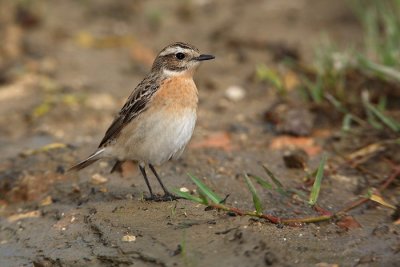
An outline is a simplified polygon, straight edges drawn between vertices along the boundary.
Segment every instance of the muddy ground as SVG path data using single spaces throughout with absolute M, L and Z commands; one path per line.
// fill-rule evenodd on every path
M 0 100 L 0 266 L 396 266 L 400 261 L 400 228 L 392 222 L 393 209 L 369 202 L 349 212 L 351 223 L 338 223 L 340 218 L 321 223 L 286 226 L 209 209 L 186 200 L 158 203 L 142 200 L 147 191 L 143 180 L 133 164 L 124 165 L 123 172 L 109 174 L 113 161 L 101 161 L 76 174 L 65 173 L 66 169 L 89 154 L 96 148 L 106 129 L 130 92 L 147 72 L 157 51 L 173 41 L 188 41 L 204 52 L 216 55 L 216 61 L 204 63 L 195 77 L 200 97 L 198 121 L 192 141 L 179 161 L 166 163 L 158 169 L 167 187 L 195 189 L 186 172 L 196 175 L 223 197 L 229 194 L 228 203 L 242 209 L 253 210 L 251 196 L 243 179 L 244 171 L 266 177 L 260 163 L 268 165 L 285 186 L 301 188 L 308 194 L 310 187 L 304 187 L 305 171 L 286 167 L 282 157 L 286 149 L 280 143 L 290 140 L 308 153 L 309 170 L 316 168 L 323 153 L 329 155 L 319 201 L 320 205 L 331 212 L 339 210 L 387 178 L 391 172 L 390 164 L 374 156 L 363 163 L 374 175 L 354 169 L 338 156 L 356 151 L 383 136 L 371 130 L 358 129 L 358 134 L 346 134 L 340 131 L 340 122 L 333 123 L 317 113 L 307 111 L 300 128 L 306 127 L 305 137 L 293 137 L 279 132 L 267 122 L 265 113 L 278 102 L 278 96 L 270 85 L 258 82 L 254 77 L 257 64 L 277 66 L 281 56 L 289 54 L 305 62 L 311 61 L 314 48 L 325 32 L 342 48 L 350 44 L 357 46 L 362 38 L 360 26 L 345 1 L 298 0 L 294 1 L 241 1 L 66 1 L 27 1 L 18 9 L 9 1 L 1 1 L 2 33 L 10 44 L 2 50 Z M 300 217 L 318 215 L 310 206 L 258 187 L 266 212 L 282 217 Z M 385 200 L 395 205 L 399 203 L 399 183 L 394 183 L 384 193 Z M 244 89 L 244 98 L 228 96 L 226 92 L 231 85 Z M 400 162 L 395 152 L 399 145 L 392 145 L 391 162 Z M 295 103 L 289 107 L 304 110 L 304 105 Z M 159 192 L 155 179 L 150 177 L 155 189 Z M 316 117 L 315 123 L 310 125 L 306 122 Z

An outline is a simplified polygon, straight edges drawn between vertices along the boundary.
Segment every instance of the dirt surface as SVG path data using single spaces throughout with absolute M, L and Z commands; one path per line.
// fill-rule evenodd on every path
M 228 202 L 242 209 L 253 209 L 251 196 L 243 179 L 244 171 L 266 177 L 259 162 L 268 165 L 286 187 L 298 187 L 304 184 L 304 171 L 286 167 L 283 157 L 285 151 L 280 144 L 293 137 L 279 132 L 296 131 L 296 124 L 275 129 L 265 120 L 266 114 L 278 101 L 275 91 L 268 85 L 257 82 L 254 75 L 257 64 L 276 65 L 281 54 L 294 53 L 304 62 L 310 61 L 314 46 L 325 32 L 341 46 L 359 43 L 361 30 L 345 1 L 298 0 L 294 1 L 227 0 L 221 1 L 37 1 L 27 14 L 20 11 L 19 22 L 14 24 L 14 7 L 6 1 L 0 1 L 4 11 L 6 7 L 13 12 L 3 12 L 1 18 L 11 26 L 4 26 L 1 32 L 13 43 L 13 49 L 2 49 L 0 102 L 0 266 L 338 266 L 397 266 L 400 261 L 400 228 L 392 220 L 393 210 L 370 202 L 350 212 L 352 223 L 325 222 L 298 226 L 284 226 L 218 211 L 184 200 L 161 203 L 144 201 L 147 190 L 143 180 L 133 164 L 124 165 L 122 174 L 109 174 L 113 162 L 101 161 L 76 174 L 65 173 L 66 169 L 92 152 L 97 146 L 109 124 L 131 91 L 147 72 L 157 51 L 173 41 L 185 41 L 193 44 L 205 53 L 216 54 L 216 60 L 202 65 L 195 78 L 200 96 L 198 121 L 192 141 L 180 161 L 164 164 L 158 170 L 168 188 L 196 188 L 185 173 L 196 175 L 222 196 L 229 195 Z M 295 104 L 295 111 L 288 121 L 294 122 L 298 113 L 305 122 L 300 124 L 302 138 L 297 136 L 308 155 L 306 161 L 310 169 L 316 168 L 323 153 L 329 154 L 331 159 L 326 167 L 319 203 L 329 211 L 337 211 L 365 192 L 367 188 L 378 184 L 391 173 L 389 164 L 371 159 L 365 162 L 379 177 L 355 170 L 338 159 L 338 155 L 352 152 L 370 143 L 365 131 L 350 136 L 340 132 L 340 124 L 332 124 L 311 110 Z M 266 212 L 283 217 L 301 217 L 318 214 L 308 206 L 259 188 Z M 391 203 L 400 203 L 398 183 L 385 190 L 385 199 Z M 227 92 L 232 85 L 244 90 L 244 97 L 235 98 Z M 159 192 L 155 179 L 150 177 L 155 189 Z M 390 148 L 398 151 L 398 145 Z

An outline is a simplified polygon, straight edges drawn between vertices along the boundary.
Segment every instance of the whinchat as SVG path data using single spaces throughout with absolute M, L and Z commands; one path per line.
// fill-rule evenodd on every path
M 97 150 L 86 159 L 74 166 L 69 170 L 80 170 L 103 158 L 113 158 L 117 160 L 112 171 L 119 167 L 123 162 L 128 160 L 137 162 L 147 186 L 152 200 L 171 200 L 176 198 L 166 189 L 154 167 L 172 159 L 177 159 L 182 153 L 193 133 L 197 117 L 198 91 L 193 79 L 194 72 L 202 61 L 214 59 L 213 55 L 200 54 L 199 50 L 193 46 L 186 43 L 178 42 L 165 47 L 158 55 L 154 61 L 151 70 L 133 91 L 106 132 Z M 154 194 L 149 182 L 145 168 L 148 165 L 164 191 L 164 196 L 160 197 Z

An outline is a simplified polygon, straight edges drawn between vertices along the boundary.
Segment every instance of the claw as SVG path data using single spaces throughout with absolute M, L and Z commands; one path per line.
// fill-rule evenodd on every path
M 145 200 L 148 201 L 162 202 L 178 200 L 179 199 L 181 199 L 181 197 L 173 195 L 174 194 L 166 194 L 161 196 L 159 195 L 154 195 L 154 194 L 149 197 L 146 197 Z

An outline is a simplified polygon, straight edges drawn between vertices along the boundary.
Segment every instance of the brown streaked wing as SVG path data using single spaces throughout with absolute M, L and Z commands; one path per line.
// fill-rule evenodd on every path
M 123 128 L 131 121 L 144 111 L 145 111 L 150 100 L 153 94 L 158 90 L 160 82 L 159 80 L 159 76 L 157 76 L 150 74 L 136 87 L 129 97 L 127 101 L 120 111 L 118 115 L 114 120 L 106 132 L 105 135 L 100 143 L 99 147 L 103 147 L 108 145 L 112 141 L 116 139 Z

